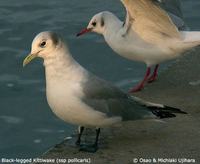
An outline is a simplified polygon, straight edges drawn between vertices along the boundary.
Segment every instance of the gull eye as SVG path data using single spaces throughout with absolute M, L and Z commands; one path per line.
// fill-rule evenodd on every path
M 95 22 L 94 22 L 91 24 L 95 27 L 97 23 Z
M 40 45 L 41 48 L 44 48 L 46 44 L 46 41 L 43 41 Z

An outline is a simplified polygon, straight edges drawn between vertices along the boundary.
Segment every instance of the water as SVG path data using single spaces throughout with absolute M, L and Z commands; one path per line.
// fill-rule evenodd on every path
M 18 157 L 22 158 L 29 157 L 35 157 L 39 155 L 55 144 L 59 142 L 66 136 L 70 135 L 75 127 L 64 123 L 55 117 L 52 113 L 47 104 L 45 96 L 45 86 L 44 71 L 41 60 L 34 61 L 25 69 L 22 68 L 22 62 L 24 57 L 29 53 L 32 40 L 37 33 L 46 30 L 52 30 L 62 34 L 67 41 L 73 55 L 78 62 L 92 72 L 105 79 L 111 81 L 125 90 L 142 78 L 144 72 L 145 66 L 142 64 L 131 62 L 116 55 L 104 42 L 102 37 L 95 35 L 87 35 L 78 39 L 74 36 L 81 28 L 86 26 L 88 21 L 93 14 L 103 10 L 109 10 L 115 13 L 120 17 L 123 18 L 125 14 L 122 6 L 119 0 L 108 0 L 104 1 L 98 0 L 83 0 L 85 1 L 75 0 L 71 1 L 67 0 L 37 0 L 33 1 L 21 0 L 1 0 L 0 5 L 0 95 L 0 157 Z M 200 16 L 199 12 L 200 4 L 199 0 L 183 0 L 184 16 L 188 25 L 195 30 L 200 29 Z

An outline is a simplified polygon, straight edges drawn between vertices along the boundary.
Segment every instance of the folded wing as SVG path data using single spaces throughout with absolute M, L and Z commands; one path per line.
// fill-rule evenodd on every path
M 136 97 L 130 96 L 111 84 L 95 76 L 90 75 L 84 83 L 82 83 L 84 96 L 83 95 L 82 101 L 87 105 L 91 107 L 92 107 L 92 109 L 97 111 L 103 113 L 109 117 L 121 117 L 123 121 L 131 120 L 135 120 L 151 118 L 165 118 L 174 117 L 176 116 L 172 113 L 180 113 L 184 114 L 186 113 L 178 109 L 159 104 L 148 102 Z

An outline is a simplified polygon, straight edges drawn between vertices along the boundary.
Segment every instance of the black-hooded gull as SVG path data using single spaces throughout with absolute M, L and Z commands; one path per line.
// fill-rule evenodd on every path
M 180 57 L 184 52 L 196 46 L 200 45 L 200 32 L 194 32 L 182 31 L 180 30 L 184 23 L 180 18 L 170 13 L 165 12 L 157 3 L 162 3 L 162 1 L 150 0 L 121 0 L 125 7 L 127 12 L 127 16 L 124 23 L 120 20 L 112 13 L 107 11 L 101 12 L 95 15 L 90 21 L 88 27 L 76 35 L 78 36 L 82 35 L 88 32 L 94 32 L 104 35 L 105 40 L 108 44 L 115 52 L 124 57 L 128 59 L 145 63 L 147 66 L 147 70 L 144 78 L 139 85 L 130 90 L 130 92 L 135 92 L 141 90 L 147 82 L 152 82 L 156 80 L 158 69 L 160 63 Z M 151 67 L 155 65 L 154 73 L 151 76 Z M 164 3 L 168 3 L 168 0 Z

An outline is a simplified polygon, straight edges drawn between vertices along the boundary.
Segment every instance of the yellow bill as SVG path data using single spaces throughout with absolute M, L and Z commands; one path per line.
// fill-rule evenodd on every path
M 37 54 L 30 54 L 24 59 L 23 63 L 23 67 L 24 67 L 28 64 L 35 58 L 37 57 Z

